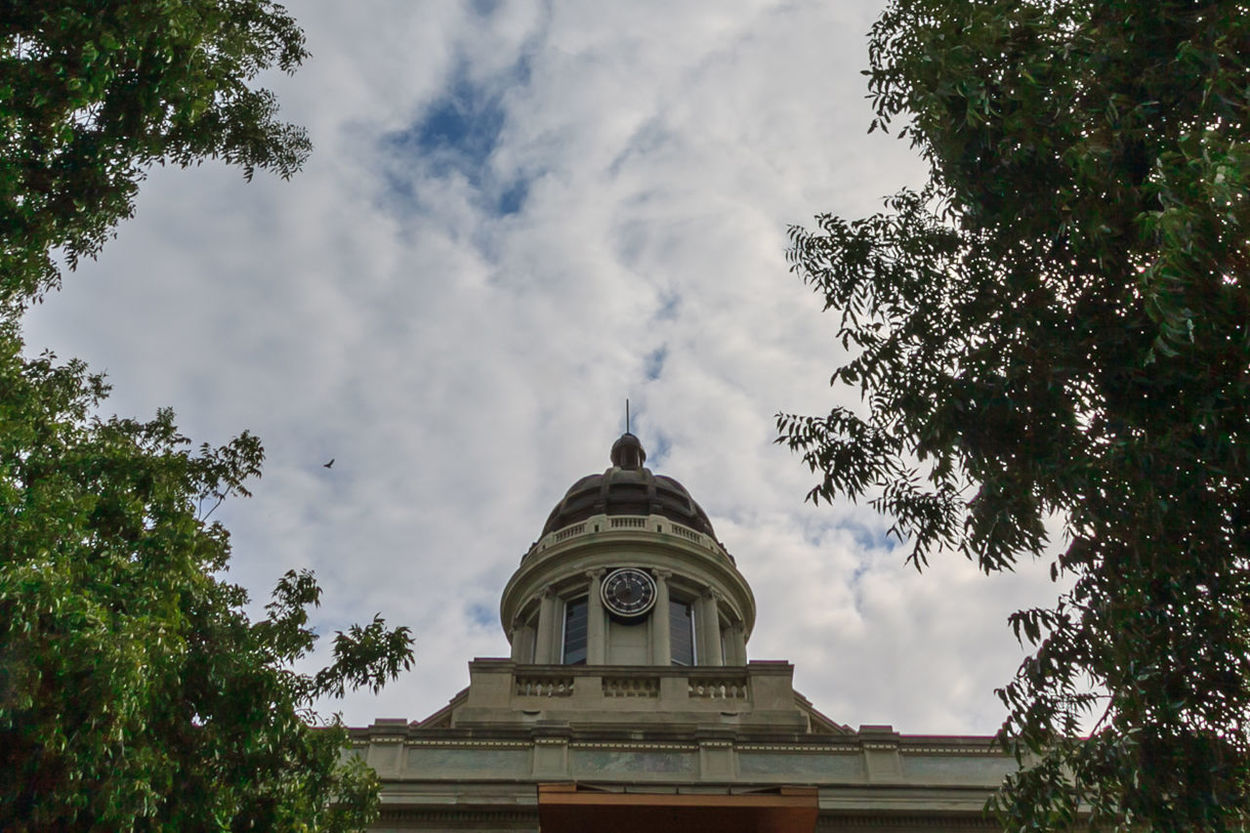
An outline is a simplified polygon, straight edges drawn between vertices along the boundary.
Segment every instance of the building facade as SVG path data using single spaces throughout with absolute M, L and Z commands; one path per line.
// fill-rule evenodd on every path
M 776 831 L 867 829 L 882 831 L 992 830 L 981 808 L 1015 763 L 987 737 L 902 735 L 889 726 L 843 726 L 820 713 L 792 687 L 793 666 L 783 661 L 748 659 L 747 645 L 757 616 L 753 594 L 700 506 L 676 480 L 649 471 L 639 439 L 627 432 L 611 447 L 611 468 L 576 481 L 557 505 L 501 595 L 501 621 L 511 646 L 510 658 L 472 660 L 469 686 L 436 713 L 418 722 L 383 720 L 352 732 L 358 750 L 383 779 L 383 811 L 376 830 L 575 831 Z

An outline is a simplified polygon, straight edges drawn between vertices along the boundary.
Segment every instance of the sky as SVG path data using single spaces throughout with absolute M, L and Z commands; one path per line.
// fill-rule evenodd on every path
M 777 412 L 819 413 L 860 402 L 858 390 L 827 385 L 843 353 L 834 338 L 836 320 L 786 264 L 787 228 L 826 212 L 854 218 L 880 210 L 884 196 L 923 180 L 924 168 L 905 142 L 868 130 L 867 31 L 883 4 L 874 0 L 693 0 L 591 4 L 572 0 L 447 2 L 294 0 L 286 5 L 306 31 L 312 57 L 293 77 L 266 75 L 287 119 L 305 125 L 316 147 L 304 170 L 287 182 L 260 172 L 251 183 L 223 164 L 150 171 L 132 220 L 26 319 L 28 351 L 80 357 L 114 384 L 109 410 L 138 418 L 170 405 L 187 436 L 219 445 L 246 428 L 262 437 L 268 457 L 252 498 L 230 500 L 215 513 L 232 531 L 234 555 L 228 578 L 249 588 L 257 612 L 286 569 L 312 568 L 325 590 L 314 619 L 322 662 L 334 632 L 379 613 L 415 634 L 416 667 L 383 690 L 321 704 L 355 726 L 383 717 L 425 718 L 468 683 L 467 660 L 509 654 L 497 611 L 501 590 L 565 489 L 581 476 L 607 468 L 609 447 L 624 428 L 626 398 L 651 470 L 678 478 L 705 509 L 758 599 L 749 657 L 793 661 L 796 687 L 830 718 L 849 725 L 889 723 L 905 733 L 994 733 L 1004 714 L 992 690 L 1008 681 L 1023 654 L 1005 624 L 1009 612 L 1054 598 L 1042 563 L 987 578 L 955 553 L 938 557 L 922 575 L 906 563 L 907 547 L 886 536 L 892 521 L 847 500 L 816 507 L 804 500 L 817 478 L 775 440 Z

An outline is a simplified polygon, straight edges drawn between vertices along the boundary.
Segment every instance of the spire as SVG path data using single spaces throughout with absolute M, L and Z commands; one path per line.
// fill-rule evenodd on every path
M 636 470 L 641 468 L 646 459 L 646 454 L 638 438 L 627 431 L 613 444 L 610 455 L 612 464 L 617 467 L 624 469 Z

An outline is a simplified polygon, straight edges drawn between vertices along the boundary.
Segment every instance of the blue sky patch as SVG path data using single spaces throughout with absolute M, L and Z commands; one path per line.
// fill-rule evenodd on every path
M 500 196 L 497 205 L 497 213 L 503 216 L 519 213 L 528 195 L 529 184 L 527 180 L 522 179 L 517 181 L 503 191 Z
M 441 95 L 427 106 L 410 126 L 382 137 L 381 145 L 391 158 L 384 175 L 389 195 L 404 205 L 413 205 L 420 200 L 417 182 L 421 176 L 447 177 L 459 174 L 477 192 L 479 203 L 489 213 L 504 216 L 520 213 L 529 194 L 530 180 L 513 172 L 496 171 L 491 163 L 507 121 L 503 92 L 524 83 L 530 72 L 529 61 L 523 57 L 505 72 L 484 81 L 473 80 L 463 68 L 452 74 L 450 83 Z
M 659 348 L 647 355 L 644 361 L 644 373 L 648 381 L 653 381 L 658 379 L 662 373 L 665 361 L 667 357 L 668 351 L 666 345 Z
M 467 614 L 471 622 L 475 625 L 482 627 L 491 627 L 497 624 L 497 618 L 495 612 L 485 605 L 481 604 L 472 604 L 467 609 Z
M 851 534 L 856 545 L 861 551 L 870 552 L 874 550 L 884 550 L 891 553 L 900 542 L 896 536 L 888 534 L 878 526 L 849 522 L 843 524 L 842 528 Z
M 466 174 L 471 181 L 480 181 L 482 171 L 497 143 L 506 116 L 499 94 L 469 80 L 464 73 L 459 73 L 445 94 L 427 109 L 422 119 L 411 128 L 392 137 L 392 142 L 402 148 L 411 147 L 423 156 L 432 157 Z
M 681 300 L 681 295 L 675 293 L 666 293 L 661 296 L 661 305 L 655 314 L 655 318 L 659 321 L 672 320 L 676 319 Z
M 671 450 L 671 442 L 665 434 L 657 432 L 651 447 L 648 447 L 648 467 L 655 471 L 663 467 L 663 463 L 667 458 Z

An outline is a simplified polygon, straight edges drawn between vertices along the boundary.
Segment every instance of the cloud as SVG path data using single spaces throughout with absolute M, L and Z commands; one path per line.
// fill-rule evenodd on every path
M 262 604 L 276 578 L 293 566 L 313 567 L 326 588 L 315 623 L 325 635 L 377 612 L 414 628 L 418 668 L 379 696 L 356 694 L 336 706 L 356 725 L 380 716 L 424 717 L 467 683 L 466 661 L 509 651 L 494 614 L 502 588 L 557 500 L 577 477 L 606 468 L 627 396 L 653 469 L 680 479 L 703 506 L 758 595 L 759 615 L 750 655 L 794 660 L 799 689 L 839 722 L 890 722 L 906 731 L 994 731 L 999 721 L 990 689 L 1006 681 L 1020 654 L 1002 623 L 1007 611 L 1054 591 L 1032 571 L 986 579 L 954 557 L 918 577 L 883 536 L 889 524 L 861 505 L 809 506 L 803 500 L 814 479 L 798 459 L 773 444 L 776 411 L 818 412 L 859 401 L 857 391 L 826 387 L 839 354 L 831 319 L 785 266 L 786 227 L 825 210 L 857 217 L 924 172 L 905 145 L 865 131 L 870 115 L 860 74 L 877 2 L 491 3 L 353 5 L 304 0 L 288 6 L 306 28 L 314 58 L 295 77 L 271 79 L 287 118 L 307 124 L 317 147 L 307 169 L 288 183 L 262 177 L 250 184 L 222 166 L 154 171 L 118 238 L 28 318 L 31 349 L 49 345 L 111 374 L 116 411 L 137 416 L 171 404 L 191 437 L 218 442 L 247 427 L 267 443 L 267 467 L 251 501 L 230 501 L 217 512 L 234 533 L 233 576 Z

